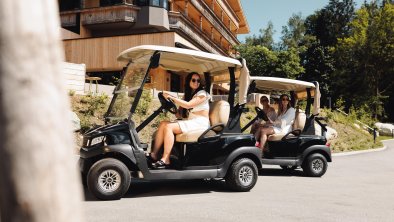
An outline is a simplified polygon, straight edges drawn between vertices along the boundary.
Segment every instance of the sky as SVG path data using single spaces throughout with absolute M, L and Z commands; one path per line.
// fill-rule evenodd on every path
M 259 29 L 266 28 L 269 21 L 273 23 L 274 28 L 276 32 L 274 34 L 274 41 L 276 42 L 280 41 L 282 26 L 286 25 L 289 18 L 294 14 L 300 13 L 304 18 L 327 5 L 329 1 L 327 0 L 240 0 L 250 28 L 250 33 L 245 35 L 241 34 L 237 36 L 240 41 L 244 42 L 246 36 L 256 34 L 254 35 L 259 35 Z M 356 8 L 360 7 L 365 0 L 355 0 Z M 370 0 L 366 1 L 370 3 Z

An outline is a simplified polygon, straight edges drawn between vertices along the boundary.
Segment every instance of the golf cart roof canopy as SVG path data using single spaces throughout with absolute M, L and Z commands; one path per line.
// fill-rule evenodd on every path
M 200 73 L 209 72 L 213 74 L 218 73 L 227 72 L 229 67 L 241 67 L 240 61 L 227 57 L 195 50 L 162 46 L 150 45 L 142 45 L 136 47 L 130 48 L 120 53 L 117 59 L 119 61 L 133 62 L 136 63 L 149 61 L 150 57 L 156 52 L 160 52 L 160 66 L 165 69 L 175 71 L 196 72 Z
M 314 89 L 315 87 L 314 83 L 297 80 L 283 78 L 271 77 L 251 76 L 250 79 L 251 81 L 255 81 L 256 85 L 256 88 L 260 90 L 269 90 L 288 91 L 292 91 L 296 92 L 296 93 L 305 91 L 308 88 Z
M 260 90 L 266 90 L 273 91 L 271 90 L 280 91 L 294 91 L 297 99 L 308 98 L 307 89 L 310 89 L 310 96 L 314 98 L 313 101 L 313 114 L 318 115 L 320 111 L 320 94 L 319 85 L 317 81 L 316 84 L 309 82 L 283 78 L 271 77 L 251 76 L 249 81 L 254 81 L 256 88 Z

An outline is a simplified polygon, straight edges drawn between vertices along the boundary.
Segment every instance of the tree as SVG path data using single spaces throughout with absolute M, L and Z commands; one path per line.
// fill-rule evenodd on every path
M 273 25 L 271 21 L 269 21 L 267 25 L 267 28 L 259 30 L 260 34 L 261 35 L 257 36 L 253 35 L 252 37 L 246 37 L 245 42 L 249 45 L 255 45 L 253 46 L 259 45 L 263 46 L 269 49 L 273 49 L 275 44 L 274 45 L 273 34 L 275 33 Z
M 279 51 L 273 51 L 263 46 L 258 45 L 256 46 L 244 44 L 237 47 L 237 49 L 240 53 L 241 57 L 245 58 L 248 63 L 248 67 L 252 75 L 257 76 L 269 76 L 289 78 L 295 78 L 304 71 L 303 67 L 300 64 L 300 60 L 298 54 L 298 52 L 294 49 Z
M 347 105 L 359 106 L 363 104 L 370 104 L 373 108 L 371 111 L 376 119 L 378 117 L 383 117 L 383 105 L 388 96 L 392 93 L 394 85 L 394 78 L 393 80 L 394 68 L 393 64 L 394 58 L 394 6 L 392 3 L 384 2 L 379 6 L 376 2 L 367 4 L 357 11 L 355 19 L 349 25 L 351 32 L 349 37 L 339 39 L 337 52 L 338 56 L 338 65 L 339 69 L 338 78 L 347 76 L 350 77 L 349 81 L 342 87 L 342 91 L 353 92 L 357 92 L 355 98 L 347 101 Z M 361 90 L 355 91 L 350 89 L 358 88 Z M 350 64 L 346 63 L 347 60 Z
M 281 45 L 281 49 L 285 49 L 294 48 L 298 49 L 301 52 L 305 51 L 307 47 L 309 47 L 311 43 L 315 40 L 315 37 L 310 35 L 306 34 L 306 30 L 305 21 L 302 17 L 300 13 L 298 14 L 293 14 L 289 19 L 287 23 L 287 26 L 283 26 L 282 29 L 282 35 L 281 39 L 282 41 Z
M 64 83 L 61 76 L 60 65 L 62 58 L 59 23 L 57 1 L 49 0 L 40 0 L 28 5 L 25 1 L 0 1 L 0 67 L 0 157 L 0 201 L 1 221 L 5 222 L 22 221 L 55 221 L 60 222 L 81 221 L 81 209 L 80 205 L 82 194 L 72 153 L 73 147 L 72 143 L 71 124 L 67 117 L 69 109 L 66 90 L 62 87 Z
M 337 38 L 342 38 L 347 36 L 349 32 L 348 24 L 352 19 L 354 15 L 354 4 L 353 0 L 330 0 L 328 5 L 322 9 L 316 12 L 312 15 L 307 17 L 306 22 L 306 32 L 307 34 L 315 36 L 322 46 L 334 46 L 337 42 Z
M 320 85 L 320 89 L 321 91 L 322 97 L 321 101 L 325 101 L 327 97 L 331 96 L 332 88 L 332 74 L 335 70 L 335 59 L 333 55 L 333 47 L 322 46 L 317 42 L 313 42 L 301 55 L 302 66 L 305 68 L 305 72 L 299 76 L 299 80 L 300 79 L 307 81 L 318 81 Z

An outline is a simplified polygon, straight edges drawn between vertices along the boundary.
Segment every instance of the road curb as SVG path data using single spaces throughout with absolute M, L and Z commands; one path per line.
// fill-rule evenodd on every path
M 360 154 L 374 152 L 382 151 L 386 149 L 388 147 L 386 146 L 382 146 L 384 147 L 374 149 L 362 150 L 358 151 L 354 151 L 338 153 L 334 153 L 331 155 L 335 157 L 338 156 L 346 156 Z

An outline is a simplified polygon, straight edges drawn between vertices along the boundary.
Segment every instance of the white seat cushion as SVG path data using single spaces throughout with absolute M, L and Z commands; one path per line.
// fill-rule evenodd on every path
M 184 133 L 176 135 L 176 141 L 179 142 L 194 142 L 198 140 L 198 139 L 202 134 L 205 130 L 194 130 L 196 131 L 191 131 L 187 133 Z
M 226 124 L 228 120 L 230 111 L 230 107 L 228 102 L 223 100 L 219 101 L 216 101 L 210 104 L 210 110 L 209 115 L 211 126 L 221 123 Z M 196 130 L 176 135 L 176 141 L 179 142 L 197 142 L 198 139 L 206 129 L 204 130 Z M 211 130 L 207 135 L 207 136 L 211 136 L 215 135 L 215 132 Z
M 300 129 L 302 131 L 305 125 L 306 117 L 306 116 L 305 112 L 301 110 L 297 110 L 295 120 L 293 124 L 293 130 L 298 129 Z

